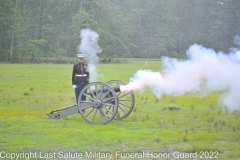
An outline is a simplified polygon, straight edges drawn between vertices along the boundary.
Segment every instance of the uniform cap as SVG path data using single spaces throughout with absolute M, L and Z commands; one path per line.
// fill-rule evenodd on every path
M 78 58 L 83 59 L 84 58 L 84 54 L 77 54 L 77 56 Z

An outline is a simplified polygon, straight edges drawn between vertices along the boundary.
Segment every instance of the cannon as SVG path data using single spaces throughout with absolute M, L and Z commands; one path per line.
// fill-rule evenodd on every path
M 80 114 L 84 120 L 91 124 L 105 124 L 109 122 L 114 119 L 119 120 L 126 118 L 133 110 L 135 101 L 133 92 L 131 91 L 125 92 L 121 92 L 121 85 L 127 85 L 123 82 L 118 80 L 112 80 L 105 83 L 101 82 L 93 82 L 84 87 L 80 93 L 78 99 L 78 104 L 62 108 L 51 112 L 47 115 L 51 118 L 59 119 L 76 113 Z M 82 96 L 86 96 L 86 100 L 81 100 Z

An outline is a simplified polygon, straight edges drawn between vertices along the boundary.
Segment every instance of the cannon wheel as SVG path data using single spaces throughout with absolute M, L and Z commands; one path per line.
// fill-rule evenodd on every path
M 115 116 L 117 112 L 118 108 L 118 99 L 116 95 L 114 90 L 110 86 L 105 83 L 99 82 L 92 82 L 83 88 L 79 95 L 78 100 L 78 104 L 79 112 L 83 118 L 84 119 L 88 122 L 92 124 L 105 124 L 111 121 Z M 86 100 L 81 100 L 81 97 L 86 97 Z M 105 91 L 102 90 L 104 89 Z
M 132 111 L 134 107 L 135 100 L 134 95 L 132 91 L 128 92 L 120 92 L 116 93 L 116 94 L 118 98 L 119 103 L 118 106 L 118 111 L 114 119 L 120 120 L 126 118 Z M 123 85 L 127 85 L 123 82 L 118 80 L 110 80 L 112 81 L 105 82 L 109 85 L 113 87 L 116 86 Z

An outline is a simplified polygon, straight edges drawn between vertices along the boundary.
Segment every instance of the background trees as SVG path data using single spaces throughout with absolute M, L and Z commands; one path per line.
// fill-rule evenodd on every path
M 40 59 L 44 57 L 47 59 L 53 57 L 74 57 L 77 52 L 77 47 L 80 42 L 79 35 L 82 28 L 91 28 L 100 34 L 100 45 L 103 51 L 100 56 L 109 58 L 116 57 L 159 58 L 164 55 L 179 57 L 185 54 L 186 49 L 194 43 L 198 43 L 208 47 L 227 52 L 229 47 L 233 46 L 233 37 L 240 34 L 240 0 L 178 0 L 180 1 L 172 0 L 103 0 L 43 0 L 39 1 L 25 0 L 0 0 L 0 15 L 0 61 L 41 61 Z

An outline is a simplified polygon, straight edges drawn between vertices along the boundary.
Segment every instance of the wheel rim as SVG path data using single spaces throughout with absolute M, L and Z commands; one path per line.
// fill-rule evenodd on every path
M 111 121 L 115 116 L 117 112 L 118 106 L 118 99 L 116 95 L 114 90 L 108 85 L 104 83 L 100 82 L 93 82 L 84 87 L 80 93 L 78 99 L 78 104 L 79 112 L 83 118 L 83 119 L 92 124 L 105 124 Z M 81 100 L 82 95 L 86 97 L 86 100 Z
M 132 111 L 134 107 L 135 100 L 134 95 L 132 91 L 128 92 L 120 92 L 116 93 L 118 100 L 118 111 L 114 119 L 116 119 L 120 120 L 126 118 Z M 122 85 L 127 85 L 123 82 L 118 80 L 113 80 L 106 82 L 108 85 L 112 87 Z

